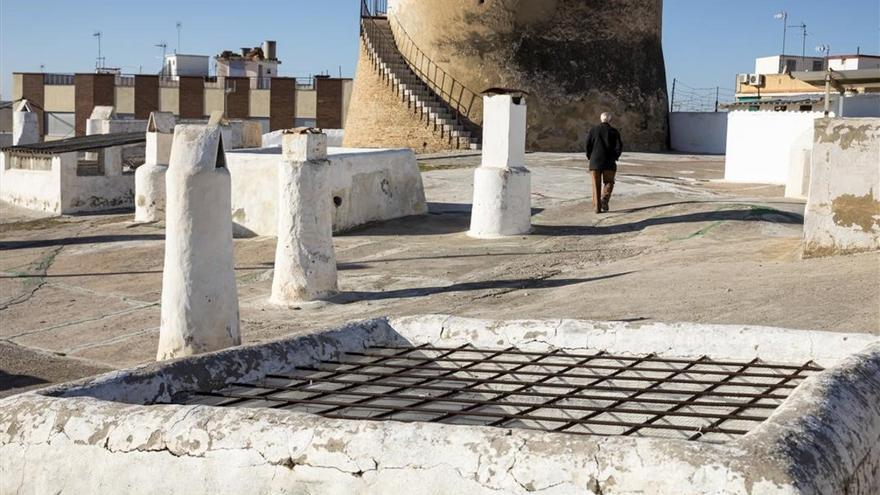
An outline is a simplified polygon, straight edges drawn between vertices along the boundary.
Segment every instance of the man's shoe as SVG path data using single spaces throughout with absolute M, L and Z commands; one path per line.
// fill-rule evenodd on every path
M 609 210 L 609 200 L 607 199 L 603 199 L 601 204 L 601 208 L 602 212 L 608 212 Z

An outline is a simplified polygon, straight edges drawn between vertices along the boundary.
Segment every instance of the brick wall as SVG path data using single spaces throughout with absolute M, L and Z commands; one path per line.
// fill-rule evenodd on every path
M 182 119 L 199 119 L 204 117 L 204 78 L 200 77 L 191 76 L 189 77 L 179 77 L 179 117 Z
M 296 115 L 296 78 L 272 78 L 270 96 L 270 130 L 276 130 L 290 128 L 294 126 Z
M 134 108 L 135 118 L 140 119 L 147 119 L 150 113 L 159 109 L 159 80 L 158 76 L 152 75 L 135 75 L 134 98 Z
M 322 128 L 335 129 L 339 129 L 343 127 L 342 118 L 343 96 L 343 81 L 340 79 L 324 78 L 316 78 L 317 103 L 316 114 L 317 127 Z
M 115 76 L 111 74 L 75 74 L 75 131 L 77 136 L 82 136 L 86 134 L 86 123 L 95 106 L 113 106 L 115 101 Z
M 249 92 L 250 82 L 248 78 L 240 77 L 226 77 L 226 87 L 229 88 L 235 87 L 235 91 L 229 92 L 226 97 L 226 116 L 231 119 L 244 118 L 249 118 Z
M 44 114 L 43 110 L 44 102 L 44 78 L 42 73 L 32 74 L 26 73 L 22 75 L 22 98 L 26 99 L 35 104 L 30 108 L 38 114 L 39 135 L 43 136 L 45 132 L 44 127 Z
M 410 148 L 419 153 L 456 149 L 456 143 L 443 138 L 424 122 L 419 120 L 419 116 L 402 101 L 381 78 L 361 46 L 356 76 L 348 111 L 345 130 L 344 143 L 345 147 L 358 147 L 375 148 L 380 147 L 399 148 L 403 147 Z M 319 112 L 322 105 L 319 100 Z

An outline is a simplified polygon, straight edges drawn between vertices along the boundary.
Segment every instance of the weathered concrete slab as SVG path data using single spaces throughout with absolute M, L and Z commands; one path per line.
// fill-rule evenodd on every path
M 319 493 L 393 493 L 410 491 L 413 486 L 427 487 L 425 493 L 645 493 L 668 494 L 695 493 L 873 494 L 880 486 L 876 470 L 880 429 L 880 342 L 868 335 L 789 331 L 767 328 L 618 323 L 567 320 L 491 321 L 435 316 L 372 320 L 280 341 L 126 370 L 0 401 L 0 468 L 15 475 L 9 489 L 18 493 L 48 493 L 60 488 L 82 492 L 123 489 L 128 493 L 224 493 L 253 492 L 296 493 L 304 485 Z M 696 336 L 704 336 L 708 355 L 719 360 L 755 357 L 776 363 L 804 341 L 812 342 L 797 359 L 815 359 L 828 369 L 803 382 L 769 419 L 739 439 L 722 445 L 656 438 L 577 436 L 515 429 L 397 422 L 337 420 L 280 410 L 170 405 L 178 392 L 216 389 L 224 384 L 258 379 L 269 373 L 281 373 L 375 344 L 431 343 L 442 347 L 475 338 L 524 349 L 607 350 L 627 354 L 648 351 L 675 356 L 680 345 L 686 355 Z M 752 343 L 768 333 L 776 336 L 756 347 Z M 655 339 L 639 339 L 639 332 L 651 333 Z M 83 462 L 94 468 L 83 474 Z

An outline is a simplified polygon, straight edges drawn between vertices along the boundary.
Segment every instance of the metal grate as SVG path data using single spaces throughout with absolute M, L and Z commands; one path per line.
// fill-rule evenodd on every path
M 222 406 L 278 408 L 318 414 L 330 418 L 432 422 L 535 429 L 576 434 L 656 436 L 722 442 L 743 434 L 767 418 L 801 380 L 822 369 L 811 362 L 800 365 L 767 364 L 756 360 L 745 362 L 661 358 L 655 355 L 618 356 L 605 353 L 577 354 L 560 351 L 532 352 L 512 348 L 492 350 L 469 347 L 441 347 L 422 345 L 414 347 L 379 346 L 347 354 L 337 361 L 325 361 L 312 368 L 299 368 L 286 375 L 269 375 L 257 382 L 231 384 L 221 390 L 190 392 L 179 398 L 178 403 Z

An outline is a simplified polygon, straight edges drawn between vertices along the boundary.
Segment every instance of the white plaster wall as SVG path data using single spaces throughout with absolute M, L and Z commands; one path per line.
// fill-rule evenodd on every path
M 669 114 L 670 122 L 671 148 L 676 151 L 690 153 L 713 154 L 725 154 L 726 148 L 728 117 L 726 112 L 673 112 Z
M 91 212 L 134 207 L 135 176 L 132 172 L 118 175 L 92 176 L 77 176 L 76 153 L 61 154 L 60 186 L 61 208 L 61 214 L 81 212 Z
M 804 236 L 804 255 L 811 256 L 837 254 L 880 249 L 880 118 L 852 119 L 823 119 L 816 122 L 809 196 L 805 213 Z
M 812 128 L 814 120 L 823 116 L 822 112 L 805 112 L 733 111 L 728 113 L 728 123 L 724 180 L 735 182 L 777 184 L 784 185 L 789 181 L 789 171 L 791 164 L 792 148 L 801 136 Z
M 423 184 L 415 157 L 411 150 L 378 150 L 330 148 L 327 153 L 330 164 L 330 186 L 332 194 L 341 200 L 341 205 L 334 208 L 333 224 L 335 233 L 371 222 L 427 213 Z M 281 148 L 264 148 L 256 150 L 238 150 L 226 152 L 227 165 L 232 176 L 232 210 L 233 220 L 238 234 L 275 236 L 277 227 L 277 166 L 281 158 Z
M 811 126 L 809 129 L 803 131 L 793 142 L 790 150 L 790 162 L 784 197 L 805 200 L 808 196 L 810 179 L 814 130 Z
M 0 200 L 28 209 L 57 214 L 62 214 L 61 192 L 61 157 L 48 157 L 40 159 L 51 163 L 51 170 L 36 170 L 7 168 L 8 153 L 4 152 L 0 154 Z

